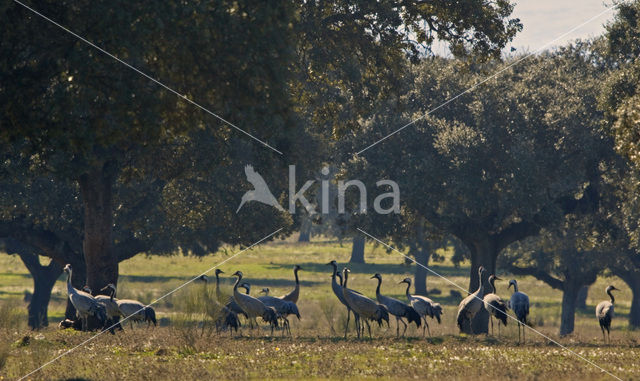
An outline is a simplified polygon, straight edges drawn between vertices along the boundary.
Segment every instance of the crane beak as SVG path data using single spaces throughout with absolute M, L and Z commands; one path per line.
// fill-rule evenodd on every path
M 499 276 L 494 276 L 494 279 L 497 280 L 502 280 L 502 278 L 497 277 Z

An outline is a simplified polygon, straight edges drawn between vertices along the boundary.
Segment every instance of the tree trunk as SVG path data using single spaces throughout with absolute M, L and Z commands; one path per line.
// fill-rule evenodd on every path
M 298 242 L 310 242 L 311 231 L 312 225 L 311 220 L 307 217 L 303 217 L 303 219 L 301 223 L 300 234 L 298 240 Z
M 416 266 L 414 280 L 415 293 L 419 295 L 427 295 L 427 270 L 424 268 L 428 266 L 431 252 L 430 249 L 423 246 L 419 246 L 415 252 Z
M 560 335 L 562 336 L 570 334 L 574 331 L 575 313 L 577 302 L 577 298 L 582 285 L 568 281 L 563 282 L 563 294 L 562 305 L 561 320 Z
M 50 300 L 52 289 L 56 281 L 62 272 L 62 266 L 53 260 L 46 266 L 41 265 L 37 254 L 20 252 L 19 256 L 29 271 L 33 278 L 34 286 L 34 291 L 30 302 L 28 306 L 28 326 L 32 329 L 38 329 L 48 326 L 48 305 Z
M 99 168 L 81 175 L 79 179 L 80 191 L 82 196 L 84 211 L 84 235 L 83 248 L 86 266 L 87 284 L 93 290 L 99 290 L 109 283 L 117 284 L 118 272 L 118 262 L 117 257 L 112 249 L 112 226 L 113 222 L 112 199 L 112 187 L 113 179 L 108 163 Z
M 479 283 L 478 272 L 478 267 L 483 266 L 487 271 L 483 280 L 486 294 L 487 290 L 486 277 L 491 274 L 495 274 L 496 261 L 498 253 L 496 244 L 490 236 L 484 239 L 472 242 L 469 248 L 471 252 L 471 268 L 469 288 L 469 292 L 475 292 L 478 288 Z M 483 308 L 477 313 L 472 322 L 472 329 L 474 334 L 488 333 L 489 313 Z
M 365 264 L 364 252 L 365 244 L 365 239 L 363 235 L 358 235 L 353 237 L 353 242 L 351 256 L 349 263 Z
M 630 272 L 624 276 L 621 275 L 622 278 L 631 290 L 632 292 L 632 300 L 630 312 L 629 317 L 629 323 L 630 327 L 635 328 L 640 328 L 640 270 L 636 270 L 638 271 Z
M 586 302 L 588 296 L 589 286 L 585 285 L 579 290 L 576 302 L 576 308 L 583 310 L 587 309 Z

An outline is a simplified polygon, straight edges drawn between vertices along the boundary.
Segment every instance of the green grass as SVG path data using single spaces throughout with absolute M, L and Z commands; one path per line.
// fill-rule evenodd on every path
M 233 280 L 229 275 L 240 269 L 252 284 L 254 296 L 262 287 L 269 287 L 274 295 L 284 294 L 293 287 L 292 265 L 300 263 L 302 288 L 299 306 L 303 320 L 292 320 L 293 338 L 270 337 L 267 330 L 252 332 L 244 327 L 240 335 L 230 338 L 228 333 L 218 336 L 197 324 L 203 315 L 198 312 L 196 299 L 203 291 L 203 284 L 193 284 L 159 302 L 156 311 L 164 323 L 162 327 L 129 329 L 114 336 L 105 334 L 34 375 L 35 380 L 80 377 L 95 379 L 188 379 L 220 377 L 224 378 L 389 377 L 439 376 L 449 379 L 478 378 L 556 379 L 565 375 L 587 379 L 604 378 L 599 370 L 531 332 L 527 333 L 528 344 L 517 345 L 517 330 L 511 320 L 500 337 L 475 337 L 459 336 L 454 322 L 458 299 L 449 296 L 454 287 L 442 279 L 432 276 L 428 277 L 428 288 L 442 290 L 432 298 L 445 305 L 443 324 L 430 323 L 433 338 L 424 340 L 414 326 L 409 329 L 406 338 L 396 339 L 394 318 L 389 329 L 374 328 L 374 340 L 342 339 L 341 334 L 346 318 L 344 309 L 336 300 L 330 286 L 330 267 L 324 264 L 335 258 L 342 265 L 349 259 L 350 245 L 327 240 L 303 244 L 288 240 L 263 245 L 241 254 L 221 266 L 225 273 L 223 288 L 229 292 Z M 619 278 L 600 278 L 590 292 L 586 311 L 578 311 L 575 334 L 558 338 L 562 293 L 530 277 L 517 277 L 521 290 L 529 294 L 532 302 L 531 320 L 540 331 L 625 379 L 638 379 L 640 375 L 640 333 L 627 329 L 626 316 L 629 312 L 631 293 Z M 55 326 L 63 314 L 66 294 L 63 276 L 55 285 L 50 313 L 51 327 L 36 333 L 27 331 L 24 323 L 26 303 L 22 302 L 23 292 L 32 288 L 31 278 L 17 256 L 0 255 L 0 307 L 0 311 L 13 311 L 9 321 L 23 321 L 16 324 L 0 323 L 0 379 L 19 377 L 92 335 L 87 333 L 58 330 Z M 228 249 L 199 259 L 190 257 L 136 257 L 120 264 L 119 297 L 151 301 L 231 256 L 237 249 Z M 403 299 L 404 286 L 397 284 L 402 278 L 413 275 L 414 267 L 405 264 L 400 255 L 369 245 L 366 250 L 367 265 L 351 266 L 350 287 L 373 297 L 376 282 L 369 278 L 377 271 L 383 275 L 383 293 Z M 621 289 L 616 299 L 616 318 L 613 323 L 612 345 L 601 346 L 601 334 L 593 312 L 596 303 L 607 298 L 603 289 L 611 282 Z M 465 288 L 468 283 L 468 263 L 457 268 L 447 259 L 432 268 Z M 498 283 L 498 294 L 508 298 L 507 281 Z M 499 274 L 506 279 L 512 278 L 507 274 Z M 451 253 L 443 252 L 446 259 Z

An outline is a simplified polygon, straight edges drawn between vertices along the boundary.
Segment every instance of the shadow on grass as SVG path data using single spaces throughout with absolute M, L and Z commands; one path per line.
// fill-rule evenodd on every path
M 363 264 L 339 263 L 337 268 L 341 271 L 345 267 L 349 268 L 353 274 L 370 274 L 370 276 L 376 273 L 390 275 L 404 274 L 414 271 L 415 266 L 402 263 L 398 264 Z M 453 266 L 435 265 L 428 267 L 441 275 L 447 277 L 456 276 L 460 276 L 464 277 L 468 276 L 468 269 Z M 297 263 L 302 267 L 301 278 L 304 271 L 309 271 L 319 273 L 325 272 L 330 275 L 333 268 L 325 263 L 307 262 L 303 263 Z M 280 270 L 293 267 L 288 264 L 271 264 L 266 266 L 267 269 Z M 436 275 L 428 274 L 428 278 Z

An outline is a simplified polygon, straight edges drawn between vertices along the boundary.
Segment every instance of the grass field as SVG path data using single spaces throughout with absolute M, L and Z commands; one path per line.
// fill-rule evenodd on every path
M 227 276 L 240 269 L 252 286 L 252 295 L 266 285 L 278 296 L 293 288 L 292 265 L 300 263 L 302 288 L 299 304 L 301 321 L 292 320 L 293 337 L 282 337 L 279 331 L 272 338 L 267 329 L 252 331 L 243 326 L 239 335 L 217 334 L 198 323 L 203 318 L 197 313 L 186 313 L 189 299 L 203 292 L 204 284 L 192 284 L 156 304 L 160 327 L 138 326 L 116 335 L 105 334 L 49 365 L 29 378 L 36 379 L 82 378 L 100 380 L 141 379 L 252 378 L 439 377 L 446 379 L 516 379 L 604 379 L 611 378 L 592 365 L 532 332 L 527 332 L 527 345 L 518 345 L 517 328 L 510 322 L 500 337 L 484 336 L 470 337 L 457 335 L 455 315 L 459 299 L 449 294 L 454 287 L 440 278 L 428 277 L 429 289 L 438 288 L 442 293 L 432 297 L 446 307 L 442 324 L 430 323 L 432 336 L 424 340 L 413 325 L 405 338 L 395 338 L 395 319 L 391 318 L 391 328 L 374 328 L 374 339 L 343 339 L 341 334 L 346 317 L 345 310 L 333 296 L 330 286 L 330 267 L 325 265 L 332 258 L 343 264 L 349 259 L 350 245 L 328 240 L 299 244 L 291 240 L 270 243 L 243 253 L 221 266 Z M 577 312 L 576 332 L 568 337 L 558 338 L 561 293 L 530 277 L 518 278 L 521 290 L 529 294 L 532 302 L 531 319 L 536 329 L 623 379 L 640 379 L 640 332 L 628 330 L 626 318 L 629 311 L 631 293 L 618 278 L 601 278 L 590 291 L 587 310 Z M 0 255 L 0 379 L 18 378 L 87 339 L 94 334 L 58 330 L 56 325 L 63 315 L 66 293 L 63 276 L 56 284 L 50 309 L 51 328 L 33 333 L 25 328 L 23 293 L 32 288 L 31 278 L 17 257 Z M 136 257 L 121 264 L 118 296 L 150 302 L 232 255 L 235 250 L 229 249 L 200 259 L 188 257 Z M 403 298 L 404 287 L 396 283 L 415 271 L 396 253 L 388 253 L 381 247 L 367 246 L 366 257 L 369 264 L 351 267 L 350 287 L 374 297 L 376 281 L 368 278 L 377 271 L 383 275 L 383 294 Z M 604 288 L 611 282 L 623 291 L 617 295 L 611 345 L 602 345 L 600 331 L 593 312 L 596 303 L 605 299 Z M 433 269 L 464 287 L 468 284 L 468 263 L 457 267 L 446 261 L 434 264 Z M 508 298 L 507 281 L 497 284 L 499 295 Z M 229 290 L 233 278 L 225 277 L 223 287 Z M 499 274 L 509 280 L 509 274 Z

